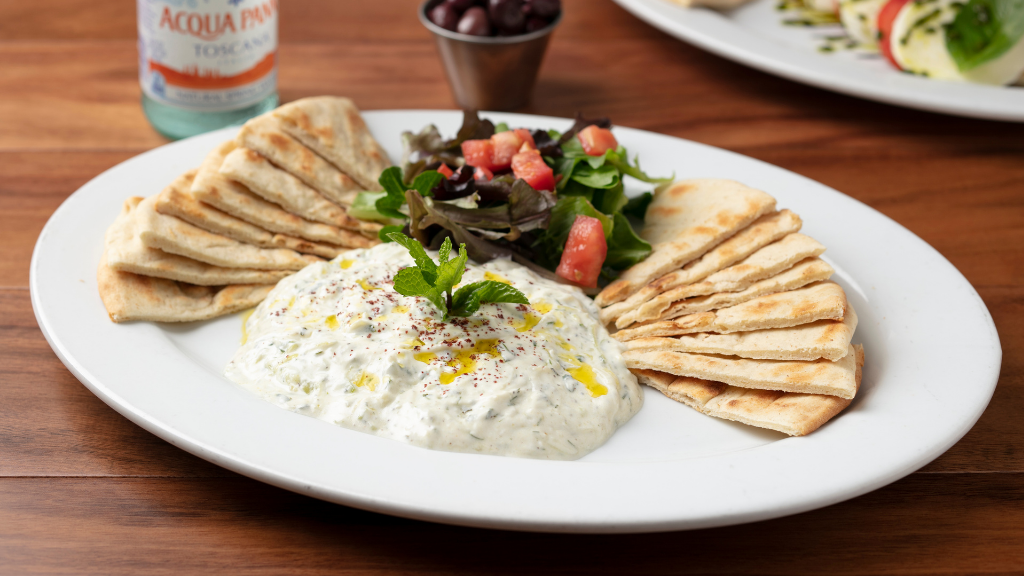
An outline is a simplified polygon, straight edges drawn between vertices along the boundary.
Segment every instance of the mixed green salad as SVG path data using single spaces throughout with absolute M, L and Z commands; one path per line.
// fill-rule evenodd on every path
M 481 263 L 496 258 L 510 258 L 546 277 L 593 289 L 649 255 L 652 247 L 638 236 L 633 225 L 640 225 L 653 194 L 649 191 L 627 199 L 624 182 L 627 176 L 651 187 L 671 182 L 673 178 L 653 178 L 642 171 L 636 158 L 631 162 L 611 132 L 609 119 L 578 117 L 572 127 L 564 132 L 513 128 L 481 118 L 474 112 L 466 111 L 461 129 L 453 138 L 445 139 L 433 124 L 416 133 L 403 132 L 404 166 L 386 169 L 379 181 L 383 191 L 360 193 L 350 211 L 354 217 L 386 223 L 380 235 L 382 241 L 391 241 L 393 233 L 401 232 L 419 241 L 425 247 L 438 250 L 447 239 L 466 246 L 469 258 Z

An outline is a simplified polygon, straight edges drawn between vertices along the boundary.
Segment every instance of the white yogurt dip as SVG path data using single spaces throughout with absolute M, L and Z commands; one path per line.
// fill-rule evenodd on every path
M 547 459 L 577 459 L 600 446 L 642 407 L 642 391 L 621 357 L 622 346 L 599 324 L 597 307 L 580 290 L 543 279 L 521 265 L 499 259 L 483 265 L 469 264 L 461 282 L 465 284 L 487 279 L 508 282 L 524 293 L 532 304 L 484 304 L 474 316 L 441 322 L 442 313 L 424 298 L 404 297 L 393 290 L 392 279 L 400 269 L 415 264 L 404 247 L 391 243 L 345 253 L 334 261 L 315 264 L 280 282 L 246 322 L 244 342 L 224 371 L 229 379 L 278 406 L 344 427 L 433 449 Z

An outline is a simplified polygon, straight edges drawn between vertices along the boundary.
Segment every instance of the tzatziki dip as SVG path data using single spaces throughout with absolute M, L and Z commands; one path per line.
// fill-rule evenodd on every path
M 530 305 L 485 303 L 473 316 L 442 321 L 442 312 L 424 298 L 403 296 L 393 290 L 393 279 L 399 270 L 415 263 L 405 248 L 390 242 L 369 249 L 349 251 L 332 261 L 314 264 L 281 281 L 244 324 L 243 344 L 224 371 L 228 379 L 280 407 L 343 427 L 432 449 L 546 459 L 576 459 L 599 447 L 640 409 L 644 397 L 636 379 L 625 367 L 621 346 L 600 324 L 596 305 L 578 289 L 543 279 L 521 265 L 504 260 L 468 265 L 461 284 L 490 280 L 509 283 L 527 296 Z

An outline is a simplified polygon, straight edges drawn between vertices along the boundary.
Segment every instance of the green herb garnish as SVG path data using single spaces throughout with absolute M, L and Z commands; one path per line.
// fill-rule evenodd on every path
M 387 237 L 407 248 L 417 265 L 400 270 L 394 280 L 395 291 L 405 296 L 424 297 L 442 311 L 444 321 L 451 317 L 468 317 L 475 313 L 483 303 L 507 303 L 530 304 L 522 292 L 505 283 L 488 280 L 473 283 L 462 287 L 453 293 L 454 286 L 460 283 L 468 258 L 465 244 L 460 244 L 458 256 L 451 258 L 452 244 L 450 238 L 446 238 L 439 251 L 439 261 L 435 264 L 418 241 L 399 232 L 390 232 Z
M 398 210 L 406 201 L 405 192 L 411 189 L 415 190 L 425 197 L 432 196 L 432 189 L 446 177 L 442 174 L 433 170 L 423 172 L 416 176 L 411 187 L 404 184 L 402 168 L 397 167 L 391 167 L 383 171 L 378 181 L 387 195 L 377 199 L 375 205 L 378 212 L 385 217 L 401 219 L 406 219 L 407 215 Z

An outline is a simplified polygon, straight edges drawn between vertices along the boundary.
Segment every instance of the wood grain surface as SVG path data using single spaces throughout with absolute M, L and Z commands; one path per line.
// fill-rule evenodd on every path
M 397 519 L 313 500 L 246 479 L 183 452 L 133 425 L 87 391 L 54 356 L 35 323 L 28 294 L 28 266 L 35 239 L 51 213 L 77 188 L 114 164 L 166 142 L 149 127 L 138 104 L 134 8 L 129 1 L 43 0 L 36 2 L 0 1 L 0 548 L 0 574 L 48 573 L 99 574 L 181 573 L 351 574 L 454 573 L 975 574 L 1024 573 L 1024 227 L 1024 125 L 955 118 L 871 103 L 792 83 L 722 60 L 659 33 L 606 0 L 566 0 L 566 18 L 553 39 L 529 112 L 569 117 L 580 111 L 611 116 L 618 124 L 653 130 L 733 150 L 819 180 L 876 208 L 922 237 L 953 263 L 977 288 L 998 326 L 1004 352 L 1001 378 L 990 407 L 967 436 L 934 462 L 903 480 L 859 498 L 813 512 L 756 524 L 692 532 L 634 536 L 560 536 L 465 529 Z M 290 0 L 281 3 L 280 93 L 283 101 L 324 93 L 350 95 L 365 109 L 454 107 L 429 35 L 416 20 L 414 0 Z M 671 489 L 668 478 L 636 489 Z

